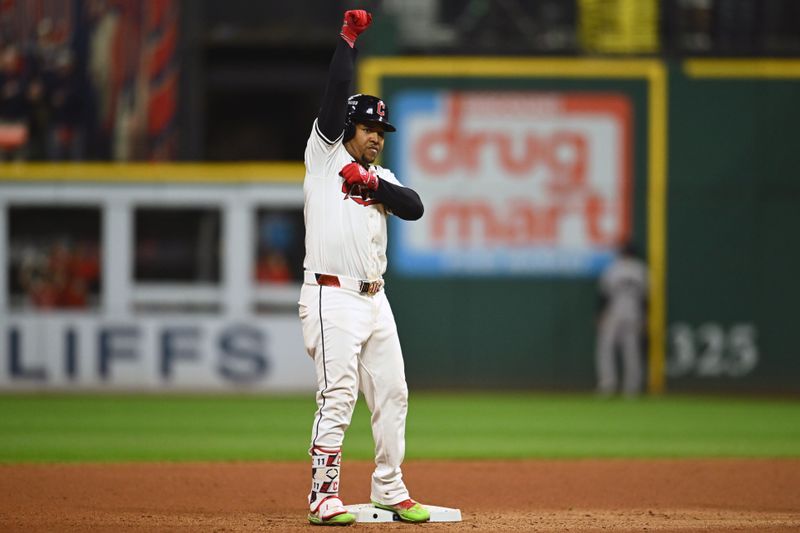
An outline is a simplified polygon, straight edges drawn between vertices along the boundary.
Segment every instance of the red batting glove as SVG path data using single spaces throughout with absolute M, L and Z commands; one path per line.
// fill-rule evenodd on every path
M 379 182 L 379 178 L 374 172 L 366 170 L 363 166 L 358 163 L 354 162 L 344 166 L 338 175 L 342 176 L 349 185 L 364 185 L 371 190 L 377 190 Z
M 358 36 L 358 35 L 365 31 L 370 24 L 372 20 L 371 14 L 364 10 L 349 10 L 344 13 L 344 19 L 342 28 L 340 34 L 352 49 Z

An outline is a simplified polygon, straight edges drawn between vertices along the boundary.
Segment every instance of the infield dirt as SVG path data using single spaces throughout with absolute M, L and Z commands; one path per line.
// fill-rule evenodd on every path
M 461 508 L 464 520 L 460 523 L 411 525 L 399 523 L 381 524 L 355 524 L 349 528 L 359 531 L 658 531 L 701 532 L 716 531 L 788 532 L 800 530 L 800 460 L 717 460 L 541 460 L 477 462 L 453 461 L 408 461 L 404 467 L 405 479 L 415 499 L 435 505 Z M 123 532 L 194 531 L 225 532 L 264 531 L 320 531 L 319 527 L 307 525 L 305 503 L 310 465 L 296 463 L 157 463 L 36 465 L 0 465 L 0 530 L 34 532 L 116 531 Z M 369 499 L 370 462 L 344 460 L 342 496 L 346 503 L 365 503 Z

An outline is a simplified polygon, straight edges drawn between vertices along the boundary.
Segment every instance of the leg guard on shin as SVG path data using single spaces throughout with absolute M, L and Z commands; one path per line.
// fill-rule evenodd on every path
M 309 495 L 309 503 L 311 511 L 315 512 L 319 506 L 324 500 L 333 496 L 338 499 L 338 495 L 340 478 L 341 454 L 341 449 L 333 449 L 317 447 L 315 446 L 310 451 L 312 459 L 312 484 L 311 491 Z
M 338 496 L 340 467 L 341 463 L 341 450 L 313 447 L 310 451 L 312 458 L 312 487 L 309 498 L 310 513 L 307 518 L 312 524 L 323 525 L 348 525 L 356 521 L 355 515 L 348 513 L 341 500 Z

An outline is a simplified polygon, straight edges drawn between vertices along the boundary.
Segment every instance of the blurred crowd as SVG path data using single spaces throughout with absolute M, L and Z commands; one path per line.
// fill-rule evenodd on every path
M 178 69 L 175 54 L 177 46 L 178 4 L 176 0 L 145 2 L 138 0 L 6 0 L 0 3 L 0 160 L 127 160 L 172 159 L 175 152 L 175 124 Z
M 83 78 L 76 70 L 74 50 L 59 42 L 51 19 L 44 19 L 38 23 L 37 36 L 33 46 L 24 47 L 15 42 L 0 42 L 0 156 L 4 160 L 51 160 L 82 159 L 86 156 L 87 98 L 88 91 Z
M 304 234 L 302 212 L 298 211 L 263 211 L 259 214 L 258 227 L 258 240 L 255 273 L 256 280 L 261 283 L 280 284 L 301 281 L 302 263 L 304 252 L 303 238 Z
M 100 284 L 100 258 L 97 244 L 89 241 L 72 241 L 68 239 L 60 239 L 44 243 L 28 243 L 12 253 L 12 262 L 16 264 L 16 280 L 22 300 L 21 307 L 43 310 L 48 309 L 79 309 L 95 306 Z

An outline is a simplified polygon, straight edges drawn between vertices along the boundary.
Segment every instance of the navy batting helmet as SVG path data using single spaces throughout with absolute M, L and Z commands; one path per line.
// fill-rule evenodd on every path
M 388 121 L 389 117 L 388 107 L 382 100 L 374 96 L 361 94 L 357 94 L 352 96 L 348 99 L 345 123 L 345 129 L 343 142 L 349 141 L 355 134 L 355 124 L 360 123 L 380 123 L 383 127 L 384 131 L 393 132 L 397 129 Z

